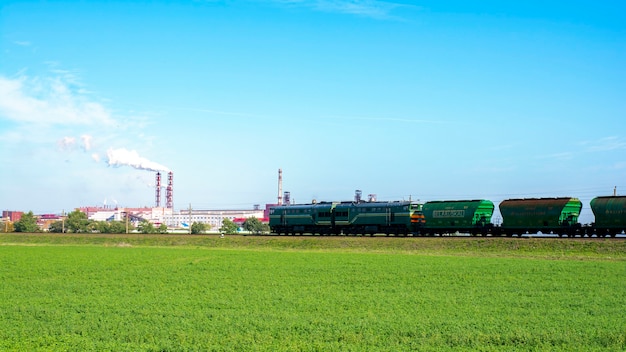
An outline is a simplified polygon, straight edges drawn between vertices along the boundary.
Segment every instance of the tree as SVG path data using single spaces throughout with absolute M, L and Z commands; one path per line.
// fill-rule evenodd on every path
M 243 227 L 245 230 L 255 234 L 258 234 L 271 231 L 270 230 L 269 225 L 261 222 L 258 218 L 254 217 L 250 217 L 245 220 L 243 224 Z
M 48 231 L 52 233 L 59 233 L 63 232 L 63 225 L 62 221 L 55 221 L 49 225 Z
M 203 223 L 195 222 L 193 222 L 191 226 L 191 233 L 194 234 L 199 234 L 204 233 L 207 229 L 207 225 Z
M 106 232 L 102 230 L 107 230 L 108 227 L 106 223 L 101 221 L 92 221 L 88 223 L 86 230 L 86 232 L 93 233 L 97 232 L 100 233 L 104 233 Z
M 126 233 L 126 223 L 123 221 L 109 221 L 111 222 L 107 222 L 108 226 L 108 233 L 112 233 L 119 234 Z M 129 226 L 129 231 L 132 231 L 134 228 L 130 223 Z
M 163 223 L 157 228 L 157 232 L 160 234 L 166 234 L 168 229 L 166 224 L 163 224 Z
M 14 223 L 14 228 L 16 232 L 39 232 L 40 230 L 37 224 L 37 220 L 32 211 L 27 212 L 29 213 L 22 214 L 21 219 Z
M 66 226 L 67 230 L 74 233 L 87 232 L 88 230 L 88 226 L 90 222 L 87 218 L 86 214 L 77 209 L 67 215 Z
M 144 234 L 152 234 L 156 233 L 156 230 L 153 224 L 146 220 L 142 220 L 138 225 L 137 227 L 138 231 Z
M 4 233 L 14 232 L 14 225 L 11 221 L 7 220 L 3 220 L 5 221 L 0 222 L 0 232 L 6 232 Z
M 220 227 L 219 231 L 225 234 L 236 234 L 238 229 L 238 227 L 232 220 L 225 218 L 222 222 L 222 227 Z
M 93 231 L 101 233 L 113 233 L 120 234 L 126 232 L 126 227 L 125 222 L 119 221 L 96 221 L 89 224 L 89 230 L 93 232 Z

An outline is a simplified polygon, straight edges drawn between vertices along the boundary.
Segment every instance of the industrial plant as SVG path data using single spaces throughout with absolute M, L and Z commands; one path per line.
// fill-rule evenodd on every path
M 136 224 L 142 221 L 147 221 L 157 226 L 165 224 L 169 230 L 188 229 L 194 222 L 208 225 L 209 230 L 216 230 L 221 227 L 225 218 L 237 224 L 241 224 L 250 217 L 254 217 L 266 223 L 269 221 L 269 208 L 273 206 L 290 203 L 290 192 L 285 192 L 283 198 L 282 183 L 282 169 L 278 169 L 278 195 L 276 204 L 266 204 L 263 208 L 258 204 L 254 204 L 251 209 L 194 209 L 190 207 L 174 211 L 174 175 L 172 171 L 157 171 L 155 175 L 155 186 L 154 190 L 155 202 L 153 207 L 123 207 L 107 205 L 97 206 L 81 206 L 76 209 L 86 214 L 89 220 L 98 221 L 122 221 L 127 219 Z M 64 214 L 42 214 L 37 216 L 39 220 L 38 224 L 42 230 L 46 231 L 51 222 L 60 220 Z M 3 220 L 14 222 L 19 220 L 23 212 L 19 211 L 3 211 Z M 162 202 L 162 189 L 165 189 L 165 203 Z M 167 178 L 164 186 L 163 177 Z
M 159 170 L 155 176 L 155 202 L 154 207 L 131 208 L 83 207 L 78 209 L 85 213 L 90 220 L 102 221 L 113 220 L 123 220 L 127 215 L 135 221 L 146 220 L 156 225 L 164 224 L 171 229 L 185 229 L 195 222 L 207 225 L 212 229 L 218 229 L 225 219 L 241 224 L 246 218 L 254 217 L 264 222 L 268 222 L 269 208 L 276 204 L 266 204 L 263 209 L 256 203 L 252 209 L 196 209 L 190 208 L 174 211 L 174 176 L 172 171 L 167 172 L 167 185 L 163 186 L 162 174 Z M 282 185 L 282 170 L 278 169 L 278 204 L 283 204 Z M 162 191 L 165 187 L 165 205 L 162 204 Z M 289 192 L 285 192 L 287 201 L 289 203 Z

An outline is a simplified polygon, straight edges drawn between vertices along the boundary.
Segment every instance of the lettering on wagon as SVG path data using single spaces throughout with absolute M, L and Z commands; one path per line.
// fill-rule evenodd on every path
M 457 217 L 461 217 L 461 218 L 465 216 L 465 210 L 434 210 L 433 213 L 433 217 L 436 218 L 442 218 Z

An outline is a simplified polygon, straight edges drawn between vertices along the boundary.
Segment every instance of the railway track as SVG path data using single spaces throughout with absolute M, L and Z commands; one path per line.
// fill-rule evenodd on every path
M 533 238 L 546 239 L 553 239 L 588 240 L 604 240 L 608 239 L 617 240 L 626 240 L 626 234 L 619 234 L 614 237 L 608 236 L 604 237 L 592 236 L 574 236 L 570 237 L 566 236 L 561 237 L 554 234 L 540 234 L 542 233 L 505 236 L 472 236 L 468 234 L 456 234 L 429 236 L 410 236 L 378 234 L 371 235 L 351 234 L 323 235 L 307 233 L 301 234 L 285 234 L 268 233 L 264 234 L 241 234 L 244 236 L 255 236 L 278 237 L 360 237 L 383 238 L 425 238 L 460 239 L 529 239 Z

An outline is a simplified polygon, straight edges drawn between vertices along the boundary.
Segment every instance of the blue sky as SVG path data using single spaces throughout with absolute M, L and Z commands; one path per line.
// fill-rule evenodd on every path
M 154 172 L 127 166 L 122 156 L 138 159 L 146 166 L 174 171 L 174 208 L 244 208 L 276 201 L 278 168 L 283 168 L 284 188 L 296 202 L 352 199 L 355 188 L 377 195 L 379 200 L 419 199 L 426 200 L 482 198 L 498 202 L 506 198 L 573 196 L 584 200 L 583 222 L 590 218 L 588 201 L 595 196 L 626 192 L 626 3 L 615 1 L 526 1 L 522 2 L 480 1 L 213 0 L 209 1 L 88 1 L 3 1 L 0 7 L 0 208 L 55 213 L 85 205 L 113 204 L 139 206 L 154 204 Z

